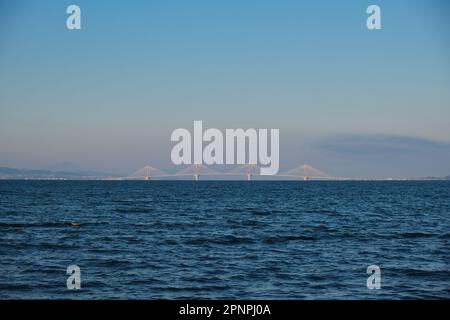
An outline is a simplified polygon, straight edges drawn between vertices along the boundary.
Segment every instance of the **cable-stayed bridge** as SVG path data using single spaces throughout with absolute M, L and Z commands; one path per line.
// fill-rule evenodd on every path
M 304 164 L 287 171 L 274 175 L 260 175 L 260 166 L 252 164 L 236 165 L 227 171 L 221 171 L 213 169 L 211 166 L 198 164 L 194 164 L 183 168 L 177 172 L 173 173 L 168 173 L 158 169 L 150 165 L 147 165 L 128 176 L 120 179 L 125 180 L 161 180 L 184 178 L 196 180 L 200 180 L 200 177 L 212 177 L 217 179 L 230 178 L 237 178 L 242 177 L 247 180 L 251 180 L 256 177 L 273 178 L 277 178 L 309 180 L 349 180 L 350 178 L 330 176 L 326 173 L 307 164 Z

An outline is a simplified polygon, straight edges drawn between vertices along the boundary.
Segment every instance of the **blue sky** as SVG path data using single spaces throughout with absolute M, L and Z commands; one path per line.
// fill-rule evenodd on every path
M 179 127 L 191 128 L 194 120 L 203 120 L 205 127 L 230 128 L 279 128 L 283 146 L 280 157 L 282 169 L 308 162 L 334 174 L 374 176 L 393 175 L 405 176 L 450 174 L 450 4 L 440 0 L 356 1 L 77 1 L 0 1 L 0 165 L 35 168 L 68 161 L 90 169 L 128 173 L 148 162 L 161 168 L 170 165 L 170 132 Z M 380 158 L 380 143 L 372 144 L 382 138 L 388 144 L 398 138 L 417 152 L 406 159 L 398 151 L 381 153 L 382 158 L 373 163 L 368 159 L 374 151 Z M 367 31 L 365 24 L 368 4 L 378 4 L 382 11 L 382 31 Z M 66 30 L 66 6 L 78 4 L 82 11 L 82 31 Z M 357 140 L 356 149 L 337 148 L 336 137 L 347 140 L 346 145 Z M 368 157 L 361 158 L 362 149 Z

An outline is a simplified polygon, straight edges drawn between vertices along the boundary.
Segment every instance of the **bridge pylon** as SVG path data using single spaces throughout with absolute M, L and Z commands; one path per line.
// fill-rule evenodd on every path
M 252 175 L 253 175 L 252 173 L 252 169 L 256 168 L 256 165 L 254 164 L 245 164 L 244 167 L 246 170 L 245 177 L 246 175 L 247 181 L 251 181 Z
M 144 168 L 144 180 L 150 180 L 151 176 L 150 173 L 151 175 L 151 166 L 147 165 L 145 165 Z
M 160 177 L 167 176 L 167 174 L 156 168 L 148 164 L 143 167 L 127 177 L 125 178 L 127 179 L 140 180 L 151 180 L 155 178 L 157 178 L 156 179 Z
M 196 181 L 198 181 L 200 176 L 199 169 L 200 165 L 199 164 L 195 164 L 195 168 L 194 179 Z

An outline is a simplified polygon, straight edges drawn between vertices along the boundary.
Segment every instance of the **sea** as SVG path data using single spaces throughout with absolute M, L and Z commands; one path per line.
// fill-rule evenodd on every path
M 450 299 L 450 181 L 48 181 L 2 180 L 0 186 L 0 299 L 314 299 Z M 369 266 L 379 267 L 379 290 L 368 285 L 368 278 L 373 277 Z M 73 289 L 69 266 L 79 266 L 80 289 Z

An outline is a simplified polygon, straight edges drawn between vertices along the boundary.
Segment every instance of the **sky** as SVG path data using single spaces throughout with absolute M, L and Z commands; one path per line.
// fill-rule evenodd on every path
M 334 176 L 375 177 L 412 177 L 450 175 L 450 4 L 444 0 L 346 1 L 319 0 L 313 1 L 235 1 L 90 1 L 78 0 L 14 1 L 0 0 L 0 165 L 19 168 L 47 168 L 69 162 L 86 169 L 115 173 L 131 173 L 148 163 L 160 168 L 170 167 L 171 132 L 179 127 L 192 130 L 193 120 L 202 120 L 206 128 L 280 128 L 280 163 L 284 171 L 306 162 Z M 369 31 L 366 27 L 366 7 L 375 3 L 381 7 L 382 30 Z M 66 9 L 71 3 L 81 7 L 81 30 L 68 30 Z

